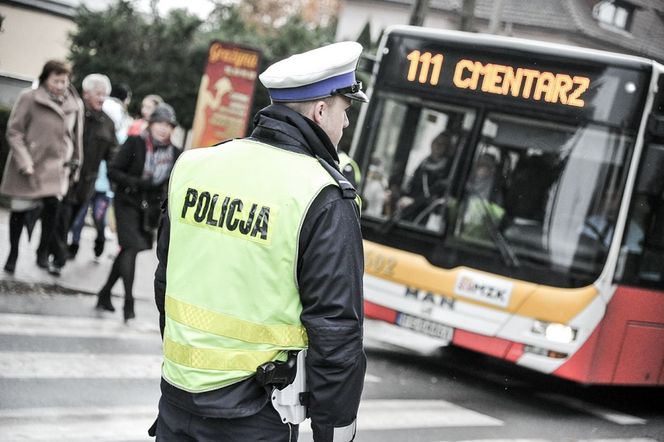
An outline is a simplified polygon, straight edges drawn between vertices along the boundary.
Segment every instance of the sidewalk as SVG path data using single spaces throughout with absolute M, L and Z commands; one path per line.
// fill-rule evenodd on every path
M 3 270 L 9 251 L 9 209 L 0 207 L 0 280 L 21 282 L 31 284 L 63 287 L 67 291 L 74 291 L 86 294 L 96 294 L 106 281 L 111 269 L 114 258 L 118 251 L 117 239 L 107 239 L 103 255 L 95 262 L 93 249 L 96 232 L 94 228 L 86 225 L 83 229 L 81 236 L 80 249 L 75 259 L 68 261 L 59 277 L 53 276 L 36 265 L 36 250 L 41 236 L 40 223 L 38 221 L 29 242 L 26 229 L 22 234 L 18 261 L 14 275 L 8 274 Z M 137 254 L 136 269 L 133 294 L 138 301 L 147 301 L 153 305 L 154 301 L 153 280 L 157 262 L 156 254 L 154 249 Z M 113 295 L 123 297 L 125 293 L 120 279 L 113 288 Z M 115 300 L 116 307 L 122 303 Z

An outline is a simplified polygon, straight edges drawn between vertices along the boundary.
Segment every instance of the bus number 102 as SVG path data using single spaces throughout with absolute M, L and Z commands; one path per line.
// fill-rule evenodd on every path
M 444 58 L 442 54 L 433 55 L 429 52 L 422 53 L 418 50 L 414 50 L 408 54 L 407 58 L 410 62 L 407 78 L 408 81 L 413 82 L 417 80 L 419 83 L 424 84 L 429 83 L 434 86 L 438 84 Z

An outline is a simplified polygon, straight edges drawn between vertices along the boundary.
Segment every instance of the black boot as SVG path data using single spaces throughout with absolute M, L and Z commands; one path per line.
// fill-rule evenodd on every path
M 130 319 L 134 319 L 135 317 L 134 306 L 134 302 L 133 297 L 131 298 L 127 298 L 126 296 L 125 300 L 124 309 L 123 307 L 124 315 L 124 322 L 127 323 Z
M 101 240 L 97 239 L 95 242 L 94 249 L 94 254 L 96 258 L 98 258 L 102 255 L 104 248 L 105 243 L 105 239 L 101 237 Z
M 4 270 L 9 273 L 13 274 L 15 270 L 18 254 L 17 252 L 13 253 L 14 251 L 12 250 L 9 255 L 5 265 Z
M 47 251 L 39 250 L 38 248 L 37 253 L 37 258 L 36 262 L 39 268 L 48 269 L 49 265 L 49 255 Z
M 97 310 L 103 310 L 112 312 L 116 311 L 111 301 L 111 294 L 110 290 L 102 289 L 98 294 L 98 301 L 96 307 Z
M 68 256 L 67 258 L 71 260 L 76 258 L 77 253 L 79 248 L 79 244 L 78 244 L 73 243 L 68 246 Z

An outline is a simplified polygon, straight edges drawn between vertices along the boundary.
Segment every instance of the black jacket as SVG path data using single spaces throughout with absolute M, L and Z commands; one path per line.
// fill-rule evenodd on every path
M 115 156 L 109 167 L 108 175 L 115 191 L 114 202 L 115 215 L 117 220 L 118 242 L 124 248 L 132 248 L 138 250 L 146 250 L 151 248 L 154 240 L 154 234 L 159 222 L 161 202 L 165 200 L 168 183 L 168 177 L 160 183 L 155 184 L 142 179 L 143 171 L 146 158 L 146 142 L 142 136 L 132 136 L 127 139 Z M 173 154 L 173 165 L 181 151 L 172 145 L 158 147 L 154 149 L 171 149 Z
M 85 204 L 94 194 L 95 182 L 97 178 L 100 164 L 102 160 L 110 161 L 117 147 L 114 124 L 110 117 L 102 111 L 96 111 L 89 109 L 86 105 L 85 114 L 83 138 L 83 159 L 80 168 L 80 172 L 79 181 L 74 184 L 70 189 L 67 198 L 71 202 L 78 204 Z
M 303 309 L 301 320 L 308 332 L 309 346 L 306 363 L 310 398 L 309 410 L 315 441 L 332 441 L 334 428 L 347 426 L 355 420 L 363 387 L 366 363 L 362 342 L 363 308 L 362 301 L 363 250 L 359 220 L 352 194 L 344 194 L 336 187 L 328 187 L 319 194 L 306 214 L 299 238 L 297 273 Z M 272 105 L 259 112 L 251 138 L 288 150 L 320 158 L 338 171 L 336 151 L 323 131 L 314 123 L 282 105 Z M 183 391 L 162 380 L 162 395 L 171 403 L 198 415 L 229 418 L 255 414 L 269 401 L 268 392 L 256 382 L 254 377 L 232 386 L 209 392 L 194 394 Z M 164 318 L 164 303 L 170 222 L 165 210 L 158 238 L 157 253 L 159 261 L 155 276 L 155 294 L 163 334 Z
M 155 203 L 158 207 L 166 196 L 168 179 L 157 185 L 150 185 L 143 182 L 142 177 L 146 155 L 146 143 L 142 136 L 130 136 L 121 147 L 110 164 L 108 170 L 109 179 L 113 183 L 116 200 L 140 207 L 141 200 L 145 200 L 149 203 Z M 172 145 L 161 147 L 173 150 L 175 161 L 180 154 L 180 150 Z

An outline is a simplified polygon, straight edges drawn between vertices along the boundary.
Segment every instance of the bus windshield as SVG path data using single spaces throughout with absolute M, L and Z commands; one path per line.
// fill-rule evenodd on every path
M 602 270 L 612 236 L 631 154 L 634 135 L 623 129 L 591 122 L 581 124 L 524 115 L 441 104 L 386 92 L 374 95 L 377 128 L 365 154 L 369 164 L 368 173 L 361 189 L 365 204 L 363 215 L 368 224 L 367 239 L 381 237 L 380 243 L 392 242 L 425 256 L 434 264 L 449 268 L 463 265 L 518 278 L 564 287 L 582 286 L 593 282 Z

